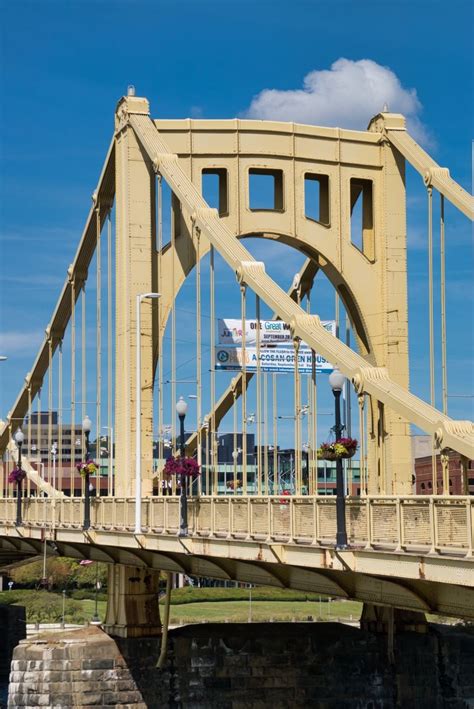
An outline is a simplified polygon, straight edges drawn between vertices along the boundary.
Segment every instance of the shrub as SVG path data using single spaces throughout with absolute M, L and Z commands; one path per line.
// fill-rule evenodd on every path
M 191 603 L 208 602 L 245 601 L 249 599 L 249 588 L 206 588 L 186 587 L 173 590 L 171 596 L 171 605 L 178 605 Z M 276 588 L 260 587 L 252 588 L 252 601 L 316 601 L 320 599 L 320 594 Z M 164 596 L 159 600 L 164 603 Z

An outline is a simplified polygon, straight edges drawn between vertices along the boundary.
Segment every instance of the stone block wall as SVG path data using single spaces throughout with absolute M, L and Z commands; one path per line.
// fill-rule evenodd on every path
M 412 707 L 419 709 L 463 709 L 474 705 L 474 629 L 431 626 L 426 634 L 400 633 L 395 639 L 395 663 L 388 660 L 386 637 L 336 623 L 264 624 L 208 624 L 188 626 L 170 631 L 168 659 L 163 670 L 155 669 L 161 642 L 158 638 L 135 639 L 110 638 L 99 629 L 95 628 L 24 641 L 16 648 L 12 665 L 8 708 L 45 706 L 53 708 L 76 707 L 126 707 L 130 709 L 161 708 L 224 709 L 316 707 L 322 709 L 390 709 Z

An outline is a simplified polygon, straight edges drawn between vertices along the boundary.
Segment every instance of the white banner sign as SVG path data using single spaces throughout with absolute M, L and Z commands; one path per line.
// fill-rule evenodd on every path
M 260 345 L 292 344 L 292 340 L 290 326 L 282 321 L 266 320 L 260 320 Z M 224 345 L 242 345 L 242 321 L 238 319 L 218 319 L 218 343 Z M 246 328 L 245 337 L 246 345 L 252 346 L 257 344 L 258 320 L 246 320 Z M 336 325 L 335 321 L 321 321 L 322 326 L 335 336 L 336 334 Z
M 277 347 L 260 350 L 260 370 L 266 372 L 294 372 L 294 350 L 286 347 Z M 216 347 L 216 369 L 231 371 L 241 371 L 243 360 L 241 347 L 224 347 Z M 312 374 L 312 350 L 306 347 L 300 347 L 298 355 L 298 364 L 299 372 L 303 374 Z M 251 372 L 257 372 L 257 352 L 255 347 L 245 347 L 246 360 L 246 371 Z M 329 373 L 333 371 L 333 366 L 319 355 L 315 355 L 316 372 Z

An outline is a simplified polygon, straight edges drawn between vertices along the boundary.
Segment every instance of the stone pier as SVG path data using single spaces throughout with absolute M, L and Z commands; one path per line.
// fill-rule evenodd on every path
M 15 649 L 12 665 L 8 708 L 42 707 L 57 709 L 69 707 L 148 709 L 163 708 L 226 709 L 314 707 L 324 709 L 389 709 L 413 707 L 417 709 L 463 709 L 474 704 L 474 628 L 430 625 L 426 633 L 404 632 L 395 636 L 393 662 L 388 657 L 386 636 L 335 623 L 269 623 L 265 624 L 213 624 L 191 625 L 170 631 L 168 659 L 162 671 L 155 668 L 161 638 L 112 638 L 96 627 L 24 640 Z

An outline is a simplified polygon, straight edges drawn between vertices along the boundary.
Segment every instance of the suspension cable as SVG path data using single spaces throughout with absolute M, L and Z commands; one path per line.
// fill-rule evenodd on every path
M 37 442 L 38 462 L 38 468 L 40 477 L 45 478 L 44 473 L 44 466 L 43 469 L 43 473 L 41 476 L 41 465 L 42 461 L 41 456 L 41 398 L 41 387 L 39 387 L 37 395 L 37 415 L 36 438 Z
M 276 373 L 272 373 L 272 395 L 273 417 L 273 488 L 272 493 L 275 494 L 275 484 L 276 486 L 276 494 L 279 494 L 279 480 L 278 457 L 278 423 L 277 400 L 277 377 Z
M 70 471 L 71 480 L 75 492 L 74 480 L 75 476 L 74 474 L 76 461 L 76 280 L 73 278 L 71 282 L 71 466 Z M 85 396 L 83 395 L 82 399 L 85 403 Z M 81 383 L 84 391 L 84 382 Z
M 166 492 L 168 491 L 167 482 L 163 479 L 164 443 L 163 389 L 163 341 L 164 341 L 162 329 L 162 309 L 161 298 L 158 298 L 157 306 L 158 318 L 158 326 L 157 330 L 158 334 L 158 462 L 158 495 L 163 494 L 166 486 Z M 162 176 L 159 172 L 157 176 L 158 182 L 158 287 L 158 292 L 163 293 L 162 264 L 163 236 L 163 227 L 162 212 L 163 208 L 162 189 Z
M 296 336 L 293 340 L 294 350 L 294 408 L 295 412 L 294 425 L 295 466 L 295 478 L 294 495 L 301 495 L 301 395 L 300 386 L 299 359 L 300 339 Z
M 197 461 L 200 467 L 202 466 L 202 423 L 201 419 L 202 415 L 202 346 L 201 319 L 201 273 L 200 250 L 200 229 L 193 227 L 196 237 L 196 312 L 196 389 L 197 397 L 196 404 L 197 434 Z M 201 495 L 202 491 L 202 474 L 198 478 L 198 494 Z M 208 435 L 206 438 L 206 454 L 208 443 Z
M 113 352 L 112 335 L 112 230 L 111 211 L 109 211 L 107 217 L 107 429 L 108 471 L 107 495 L 111 497 L 113 489 L 113 461 L 114 457 L 113 444 L 113 405 L 112 401 L 113 389 L 112 375 L 113 365 L 112 356 Z
M 263 493 L 268 496 L 270 494 L 269 481 L 269 471 L 268 448 L 268 376 L 265 371 L 263 374 L 263 439 L 264 461 L 264 489 Z
M 97 398 L 96 403 L 96 447 L 97 467 L 95 479 L 96 481 L 96 496 L 100 498 L 101 490 L 101 480 L 100 476 L 101 472 L 101 379 L 101 310 L 101 236 L 100 213 L 100 206 L 99 203 L 96 209 L 96 257 L 97 261 L 96 278 L 96 394 Z
M 358 395 L 359 413 L 359 431 L 360 443 L 359 447 L 360 463 L 360 473 L 361 495 L 368 495 L 367 485 L 367 481 L 365 459 L 365 394 L 363 393 Z
M 217 493 L 218 463 L 217 454 L 217 438 L 215 408 L 216 403 L 215 354 L 215 273 L 214 248 L 211 244 L 210 251 L 210 371 L 211 415 L 210 427 L 212 451 L 211 462 L 211 480 L 212 494 Z M 205 493 L 209 494 L 208 489 Z
M 86 413 L 87 389 L 87 372 L 86 349 L 86 286 L 85 281 L 82 286 L 81 301 L 81 373 L 82 401 L 81 410 L 82 420 L 84 420 Z M 84 435 L 80 435 L 80 442 L 82 460 L 84 460 L 86 455 L 85 448 L 85 439 Z M 85 478 L 80 475 L 81 492 L 81 496 L 84 496 L 85 492 Z M 75 458 L 72 462 L 73 470 L 74 468 Z M 72 426 L 74 433 L 74 439 L 75 437 L 75 430 Z
M 433 244 L 432 221 L 432 186 L 427 186 L 428 206 L 428 272 L 429 304 L 429 352 L 430 392 L 430 400 L 431 406 L 435 407 L 435 392 L 434 349 L 434 316 L 433 293 Z M 437 494 L 437 471 L 436 454 L 434 446 L 434 438 L 432 444 L 432 494 Z
M 261 408 L 261 373 L 260 350 L 260 340 L 261 336 L 260 329 L 261 324 L 260 317 L 260 299 L 258 295 L 256 295 L 256 318 L 257 322 L 256 337 L 257 372 L 256 381 L 256 401 L 257 409 L 256 416 L 257 438 L 257 468 L 256 472 L 257 480 L 257 489 L 256 491 L 258 495 L 262 495 L 262 444 L 261 425 L 262 421 Z
M 63 410 L 63 343 L 61 339 L 59 342 L 58 361 L 58 449 L 57 453 L 58 469 L 58 489 L 62 491 L 63 489 L 63 427 L 64 423 Z M 73 434 L 71 431 L 71 437 Z
M 447 374 L 447 354 L 446 350 L 447 346 L 446 325 L 446 295 L 445 248 L 445 228 L 444 195 L 440 193 L 440 267 L 441 291 L 440 295 L 441 313 L 441 358 L 442 380 L 442 398 L 443 412 L 446 416 L 448 413 Z
M 28 385 L 28 426 L 27 430 L 28 442 L 28 449 L 27 447 L 28 455 L 28 459 L 31 465 L 31 450 L 32 428 L 32 423 L 31 419 L 32 413 L 32 401 L 31 382 Z M 31 481 L 28 475 L 27 482 L 27 496 L 30 497 L 31 489 Z
M 48 452 L 47 453 L 48 477 L 48 482 L 54 486 L 55 481 L 52 481 L 51 474 L 52 439 L 52 420 L 53 398 L 53 374 L 52 337 L 50 333 L 48 341 L 48 416 L 47 439 Z
M 246 360 L 246 285 L 242 284 L 240 288 L 241 292 L 241 310 L 242 332 L 242 419 L 242 449 L 243 495 L 247 495 L 248 480 L 247 479 L 247 392 L 246 381 L 247 377 Z

